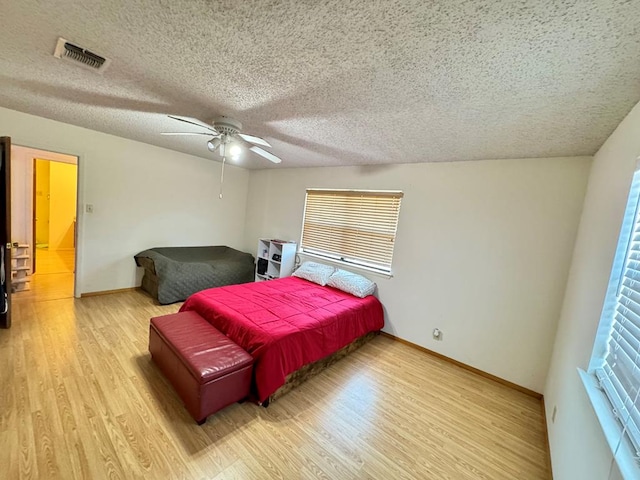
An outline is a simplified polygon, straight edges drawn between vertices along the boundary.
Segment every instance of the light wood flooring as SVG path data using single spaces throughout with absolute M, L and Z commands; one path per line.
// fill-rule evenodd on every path
M 75 250 L 73 249 L 54 250 L 38 248 L 35 253 L 36 255 L 36 270 L 37 274 L 48 274 L 73 273 L 75 266 Z
M 0 477 L 10 479 L 136 479 L 402 479 L 549 479 L 548 460 L 540 401 L 400 343 L 382 335 L 266 408 L 251 403 L 235 404 L 209 418 L 202 427 L 195 425 L 169 384 L 151 361 L 147 349 L 149 317 L 176 311 L 179 305 L 159 306 L 140 291 L 85 298 L 39 301 L 14 299 L 13 328 L 0 331 Z
M 56 250 L 42 249 L 38 248 L 36 252 L 36 273 L 30 276 L 29 290 L 15 292 L 11 298 L 21 300 L 42 301 L 74 297 L 74 274 L 75 252 L 73 249 L 67 250 Z

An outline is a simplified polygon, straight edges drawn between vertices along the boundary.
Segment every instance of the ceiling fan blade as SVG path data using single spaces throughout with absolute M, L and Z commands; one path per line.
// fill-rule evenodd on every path
M 282 160 L 278 157 L 267 151 L 261 148 L 256 146 L 251 146 L 249 150 L 261 156 L 274 163 L 281 163 Z
M 218 135 L 214 132 L 162 132 L 159 134 L 164 135 L 204 135 L 209 137 Z
M 215 129 L 210 125 L 206 124 L 206 123 L 194 118 L 184 118 L 171 115 L 168 115 L 169 118 L 194 125 L 204 128 L 217 133 Z
M 272 146 L 265 140 L 259 137 L 251 135 L 240 133 L 237 134 L 244 140 L 251 143 L 268 147 Z

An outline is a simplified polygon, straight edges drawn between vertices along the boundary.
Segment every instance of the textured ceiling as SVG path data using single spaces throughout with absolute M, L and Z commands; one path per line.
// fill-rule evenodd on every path
M 467 0 L 427 1 L 423 0 L 227 1 L 187 0 L 146 1 L 1 0 L 2 26 L 0 33 L 0 102 L 1 106 L 207 158 L 216 157 L 205 148 L 206 137 L 165 137 L 159 132 L 197 130 L 168 118 L 167 113 L 208 120 L 217 115 L 230 115 L 244 123 L 244 132 L 268 138 L 284 167 L 324 166 L 582 155 L 592 155 L 640 98 L 640 0 Z M 102 76 L 51 56 L 58 36 L 113 59 Z M 267 168 L 275 165 L 248 152 L 238 164 L 251 168 Z

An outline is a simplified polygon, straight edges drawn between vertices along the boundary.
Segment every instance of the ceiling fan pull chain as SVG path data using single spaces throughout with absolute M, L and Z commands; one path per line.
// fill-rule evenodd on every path
M 220 183 L 220 188 L 219 199 L 222 199 L 223 197 L 223 190 L 224 172 L 224 168 L 226 160 L 226 156 L 223 156 L 221 172 Z

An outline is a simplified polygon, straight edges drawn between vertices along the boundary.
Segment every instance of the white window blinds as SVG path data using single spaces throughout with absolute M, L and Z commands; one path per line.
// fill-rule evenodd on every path
M 403 193 L 396 191 L 365 191 L 309 189 L 306 194 L 306 198 L 301 245 L 302 251 L 374 269 L 390 274 L 400 208 Z
M 635 451 L 640 452 L 640 321 L 640 215 L 638 211 L 638 195 L 640 191 L 640 179 L 638 173 L 636 173 L 630 194 L 630 198 L 621 235 L 627 238 L 624 264 L 618 277 L 618 287 L 615 302 L 612 306 L 608 321 L 610 325 L 606 349 L 599 366 L 595 369 L 595 373 L 612 406 L 613 413 L 623 426 L 626 437 L 630 440 Z M 621 241 L 618 248 L 624 248 L 625 242 Z

